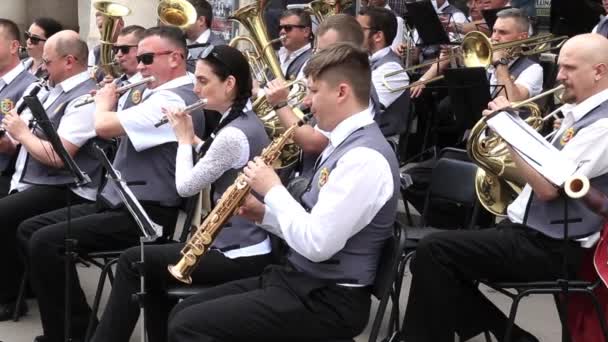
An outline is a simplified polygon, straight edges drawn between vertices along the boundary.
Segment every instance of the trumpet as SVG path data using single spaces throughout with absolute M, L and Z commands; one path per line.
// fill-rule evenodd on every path
M 185 107 L 180 111 L 185 113 L 189 113 L 194 111 L 205 107 L 208 101 L 207 99 L 202 99 L 188 106 Z M 169 122 L 169 120 L 167 116 L 165 116 L 153 126 L 157 128 Z
M 132 83 L 116 89 L 116 93 L 120 94 L 124 94 L 127 91 L 133 88 L 141 85 L 146 83 L 155 81 L 155 77 L 153 76 L 149 76 L 137 82 Z M 90 95 L 89 95 L 80 102 L 74 105 L 75 108 L 77 108 L 93 102 L 94 102 L 94 96 Z

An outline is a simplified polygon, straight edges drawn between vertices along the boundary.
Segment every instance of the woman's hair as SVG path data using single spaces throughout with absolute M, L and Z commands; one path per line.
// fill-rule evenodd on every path
M 200 59 L 209 65 L 212 71 L 220 80 L 225 81 L 231 75 L 236 79 L 236 94 L 231 109 L 230 116 L 238 115 L 242 112 L 252 94 L 252 79 L 249 64 L 247 60 L 240 51 L 235 48 L 225 45 L 213 46 L 211 51 L 206 57 Z
M 56 20 L 52 18 L 44 17 L 41 17 L 34 19 L 33 23 L 39 27 L 45 32 L 45 36 L 47 39 L 49 38 L 56 33 L 62 30 L 63 30 L 63 28 L 61 24 Z

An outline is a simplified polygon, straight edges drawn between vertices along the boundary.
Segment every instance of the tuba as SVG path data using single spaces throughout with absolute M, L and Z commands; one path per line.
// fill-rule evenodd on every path
M 100 44 L 100 66 L 104 71 L 106 75 L 110 75 L 116 77 L 120 74 L 116 68 L 117 64 L 113 60 L 112 46 L 113 46 L 118 21 L 121 17 L 129 15 L 131 11 L 128 7 L 113 1 L 96 1 L 93 5 L 96 10 L 102 14 L 105 18 L 101 31 Z
M 520 175 L 504 141 L 496 134 L 488 131 L 485 118 L 481 118 L 471 130 L 467 144 L 467 151 L 470 158 L 479 166 L 475 179 L 475 189 L 479 200 L 483 207 L 496 216 L 505 216 L 508 205 L 513 201 L 521 191 L 526 182 Z M 564 86 L 559 86 L 522 102 L 513 104 L 511 108 L 523 108 L 529 111 L 530 115 L 525 121 L 533 128 L 538 131 L 542 128 L 544 122 L 540 108 L 534 101 L 538 99 L 562 90 Z
M 266 0 L 257 0 L 252 3 L 240 8 L 228 18 L 237 22 L 248 30 L 251 37 L 238 36 L 232 39 L 229 45 L 234 47 L 240 41 L 245 41 L 252 45 L 254 52 L 245 54 L 250 62 L 259 73 L 265 73 L 266 69 L 272 74 L 273 79 L 285 79 L 281 69 L 279 61 L 274 50 L 270 48 L 273 41 L 270 40 L 264 22 L 263 15 L 266 5 Z M 265 97 L 259 97 L 253 104 L 253 109 L 256 114 L 262 121 L 270 138 L 273 139 L 285 132 L 285 128 L 281 124 L 276 113 L 268 103 Z M 299 149 L 294 143 L 289 143 L 282 151 L 279 159 L 280 167 L 286 167 L 298 161 Z M 293 85 L 290 95 L 290 100 L 294 102 L 301 103 L 306 93 L 302 82 L 294 82 L 289 85 Z M 305 115 L 297 108 L 292 109 L 300 119 Z
M 344 11 L 352 5 L 352 0 L 314 0 L 306 5 L 306 9 L 310 14 L 314 16 L 318 24 L 320 24 L 326 18 L 333 15 L 338 14 Z
M 182 30 L 195 23 L 198 17 L 195 9 L 191 3 L 185 0 L 161 0 L 157 7 L 157 15 L 161 23 L 168 26 L 174 26 L 180 28 Z

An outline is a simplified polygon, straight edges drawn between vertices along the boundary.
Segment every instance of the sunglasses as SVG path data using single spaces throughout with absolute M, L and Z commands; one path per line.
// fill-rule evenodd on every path
M 116 54 L 120 51 L 123 55 L 126 54 L 128 54 L 131 48 L 133 47 L 137 47 L 137 45 L 113 45 L 112 48 L 113 53 Z
M 46 39 L 39 37 L 30 33 L 31 32 L 26 31 L 25 33 L 24 31 L 24 36 L 25 40 L 27 40 L 29 39 L 33 45 L 37 45 L 40 42 L 45 42 L 46 40 Z
M 298 28 L 303 29 L 307 27 L 303 25 L 295 25 L 287 24 L 285 25 L 279 25 L 279 31 L 283 30 L 286 32 L 291 32 L 294 28 Z
M 226 64 L 215 50 L 213 45 L 209 45 L 203 49 L 197 58 L 202 60 L 207 59 L 212 59 L 217 63 L 218 63 L 229 71 L 230 75 L 231 71 L 230 67 Z
M 137 56 L 136 57 L 138 63 L 142 63 L 145 65 L 150 65 L 155 62 L 154 61 L 155 56 L 165 55 L 169 55 L 175 51 L 164 51 L 162 52 L 154 52 L 144 53 Z

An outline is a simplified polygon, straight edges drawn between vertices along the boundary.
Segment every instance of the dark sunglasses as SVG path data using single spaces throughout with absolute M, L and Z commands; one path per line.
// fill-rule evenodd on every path
M 230 75 L 231 71 L 230 67 L 226 64 L 215 50 L 213 45 L 209 45 L 202 50 L 197 58 L 197 59 L 201 59 L 203 60 L 208 59 L 212 59 L 217 63 L 226 68 L 229 72 Z
M 137 61 L 138 63 L 142 63 L 145 65 L 149 65 L 155 62 L 154 61 L 155 56 L 163 55 L 167 55 L 172 53 L 175 51 L 164 51 L 162 52 L 154 52 L 144 53 L 136 56 Z
M 131 48 L 138 46 L 136 45 L 113 45 L 112 48 L 113 53 L 116 54 L 117 54 L 119 50 L 122 54 L 128 54 Z
M 46 40 L 46 39 L 33 35 L 27 31 L 25 33 L 24 31 L 24 36 L 25 40 L 27 40 L 29 39 L 33 45 L 37 45 L 40 42 L 45 42 Z
M 286 31 L 284 32 L 291 32 L 294 28 L 298 28 L 303 29 L 307 27 L 303 25 L 295 25 L 287 24 L 285 25 L 279 25 L 279 31 L 284 30 Z

